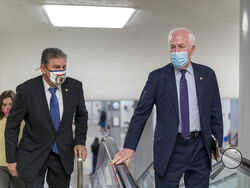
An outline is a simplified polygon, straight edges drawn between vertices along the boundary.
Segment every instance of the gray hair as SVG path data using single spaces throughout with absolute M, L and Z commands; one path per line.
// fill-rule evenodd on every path
M 57 48 L 47 48 L 42 52 L 41 63 L 42 64 L 46 66 L 48 65 L 50 59 L 57 58 L 64 58 L 66 62 L 67 60 L 67 54 L 62 51 L 61 49 Z
M 169 34 L 168 39 L 168 43 L 170 46 L 170 42 L 172 39 L 173 32 L 174 33 L 177 31 L 183 30 L 187 32 L 188 32 L 188 33 L 190 48 L 193 46 L 195 46 L 196 40 L 195 36 L 191 31 L 184 27 L 179 27 L 172 29 Z

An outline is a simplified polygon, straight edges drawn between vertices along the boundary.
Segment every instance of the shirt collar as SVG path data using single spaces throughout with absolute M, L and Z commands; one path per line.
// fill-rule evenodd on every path
M 193 72 L 192 61 L 186 69 L 189 74 L 193 75 Z M 175 72 L 175 76 L 176 75 L 180 73 L 180 69 L 174 68 Z
M 42 77 L 45 90 L 45 91 L 49 91 L 50 86 L 49 85 L 45 80 L 43 77 Z M 61 85 L 58 85 L 57 88 L 60 92 L 61 90 Z

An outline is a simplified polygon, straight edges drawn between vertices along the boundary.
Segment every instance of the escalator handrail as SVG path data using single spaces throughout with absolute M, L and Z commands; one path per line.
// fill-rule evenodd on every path
M 242 157 L 242 161 L 241 165 L 240 165 L 238 170 L 244 174 L 248 176 L 250 176 L 250 160 L 246 159 L 247 158 Z
M 240 166 L 236 169 L 238 170 L 246 175 L 250 176 L 250 160 L 249 160 L 246 158 L 242 156 L 242 160 Z M 220 152 L 222 153 L 229 148 L 220 148 Z M 213 166 L 217 164 L 216 162 Z
M 114 170 L 115 173 L 118 180 L 120 187 L 129 188 L 138 188 L 138 187 L 128 169 L 128 168 L 125 163 L 121 163 L 123 164 L 113 166 Z M 102 161 L 98 159 L 102 159 L 102 157 L 106 154 L 102 152 L 106 152 L 111 162 L 116 154 L 120 151 L 119 150 L 115 142 L 112 137 L 108 136 L 107 137 L 103 137 L 101 143 L 104 146 L 105 150 L 106 151 L 101 150 L 101 147 L 100 147 L 98 156 L 97 165 L 97 169 L 102 165 Z
M 77 159 L 77 188 L 83 188 L 83 159 L 79 157 Z

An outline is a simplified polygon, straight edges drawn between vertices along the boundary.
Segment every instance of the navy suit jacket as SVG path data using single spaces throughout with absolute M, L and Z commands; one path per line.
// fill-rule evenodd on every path
M 86 109 L 81 82 L 71 78 L 67 77 L 66 81 L 61 86 L 62 90 L 63 104 L 64 109 L 59 128 L 56 132 L 50 114 L 45 92 L 42 76 L 39 76 L 17 86 L 17 94 L 7 120 L 5 132 L 6 157 L 7 163 L 12 163 L 17 162 L 17 169 L 20 176 L 25 182 L 33 182 L 48 156 L 52 148 L 53 143 L 56 141 L 62 163 L 66 172 L 70 175 L 73 171 L 74 155 L 73 149 L 74 145 L 85 145 L 87 130 L 87 125 L 88 113 Z M 22 138 L 17 148 L 17 140 L 19 132 L 19 125 L 24 119 L 25 125 Z M 72 124 L 74 118 L 76 127 L 75 133 L 75 139 L 73 139 Z
M 173 64 L 169 64 L 159 69 L 155 70 L 149 74 L 148 80 L 143 90 L 133 116 L 125 139 L 124 148 L 134 149 L 135 151 L 147 120 L 150 115 L 154 105 L 156 105 L 157 117 L 154 139 L 154 169 L 158 175 L 163 176 L 167 167 L 173 149 L 176 141 L 179 123 L 179 115 L 176 82 Z M 220 146 L 222 145 L 223 135 L 223 125 L 221 103 L 219 91 L 215 73 L 212 69 L 206 66 L 194 63 L 192 63 L 195 78 L 201 128 L 203 141 L 207 152 L 211 160 L 211 135 L 213 134 L 218 141 Z

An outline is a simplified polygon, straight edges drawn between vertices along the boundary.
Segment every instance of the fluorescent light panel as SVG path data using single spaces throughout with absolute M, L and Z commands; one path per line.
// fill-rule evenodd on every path
M 53 26 L 60 27 L 78 27 L 101 28 L 123 28 L 131 17 L 135 11 L 135 8 L 114 7 L 88 6 L 82 6 L 60 5 L 44 5 L 44 8 Z

